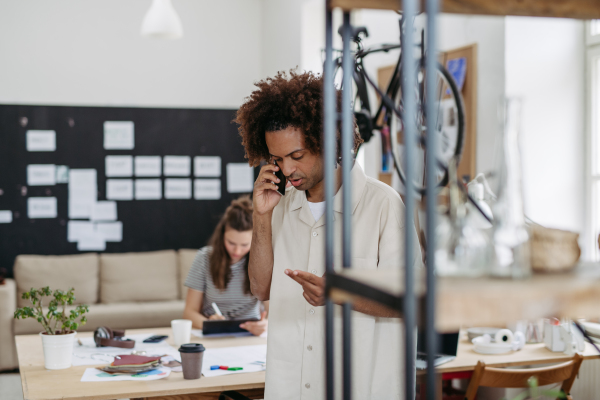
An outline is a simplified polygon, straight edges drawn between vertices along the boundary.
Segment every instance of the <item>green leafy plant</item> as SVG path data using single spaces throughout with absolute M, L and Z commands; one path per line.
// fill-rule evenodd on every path
M 14 314 L 14 319 L 19 319 L 34 318 L 42 325 L 46 334 L 51 335 L 59 335 L 71 333 L 76 330 L 81 325 L 83 325 L 88 321 L 83 314 L 90 311 L 87 305 L 77 305 L 76 308 L 67 312 L 66 305 L 73 305 L 75 300 L 73 287 L 67 291 L 55 290 L 53 293 L 48 286 L 40 289 L 32 289 L 22 294 L 22 299 L 31 301 L 32 307 L 27 306 L 16 310 Z M 48 311 L 43 310 L 43 297 L 52 297 L 48 304 Z
M 527 390 L 518 394 L 513 400 L 537 399 L 543 396 L 548 397 L 554 398 L 565 399 L 566 397 L 564 393 L 560 389 L 540 390 L 539 387 L 537 377 L 533 376 L 534 377 L 529 378 L 528 383 L 529 386 Z M 506 398 L 501 399 L 506 400 Z

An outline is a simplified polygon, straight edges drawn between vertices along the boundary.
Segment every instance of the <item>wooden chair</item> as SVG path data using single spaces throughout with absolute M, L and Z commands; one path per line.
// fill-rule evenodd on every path
M 528 388 L 528 379 L 534 376 L 537 377 L 539 386 L 562 382 L 561 391 L 567 395 L 566 399 L 573 400 L 569 393 L 579 370 L 583 357 L 577 353 L 571 361 L 548 367 L 528 369 L 512 369 L 494 368 L 486 367 L 485 363 L 479 361 L 475 369 L 467 390 L 465 400 L 474 400 L 479 386 L 507 388 Z

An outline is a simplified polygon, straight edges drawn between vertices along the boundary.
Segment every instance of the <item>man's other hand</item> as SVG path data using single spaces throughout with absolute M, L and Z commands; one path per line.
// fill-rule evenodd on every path
M 301 285 L 304 291 L 303 295 L 308 303 L 314 306 L 323 306 L 325 303 L 325 277 L 319 277 L 309 272 L 297 270 L 291 271 L 293 270 L 286 269 L 284 273 Z

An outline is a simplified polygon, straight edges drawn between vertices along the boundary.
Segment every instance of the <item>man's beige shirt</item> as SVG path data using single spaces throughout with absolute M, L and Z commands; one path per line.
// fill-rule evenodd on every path
M 301 286 L 283 273 L 285 269 L 304 270 L 321 277 L 325 272 L 325 215 L 315 222 L 304 191 L 289 188 L 274 210 L 272 220 L 274 263 L 270 295 L 269 324 L 265 400 L 325 399 L 325 307 L 312 307 L 304 298 Z M 385 184 L 366 176 L 359 165 L 355 164 L 352 171 L 352 269 L 381 269 L 402 268 L 404 261 L 404 206 L 397 192 Z M 352 328 L 352 373 L 353 399 L 399 399 L 403 397 L 403 326 L 400 319 L 373 317 L 353 311 Z M 342 189 L 334 197 L 334 222 L 336 230 L 335 269 L 341 269 Z M 341 307 L 336 306 L 335 343 L 337 398 L 341 398 Z M 415 265 L 421 266 L 421 255 L 413 226 L 411 230 L 415 236 Z

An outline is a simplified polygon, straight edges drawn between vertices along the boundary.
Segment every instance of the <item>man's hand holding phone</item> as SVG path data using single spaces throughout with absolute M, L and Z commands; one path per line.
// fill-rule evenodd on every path
M 283 183 L 282 187 L 285 189 L 285 178 L 276 164 L 266 164 L 261 169 L 258 177 L 255 182 L 253 192 L 254 212 L 261 214 L 261 215 L 272 211 L 279 202 L 281 200 L 282 194 L 278 192 L 279 185 Z

